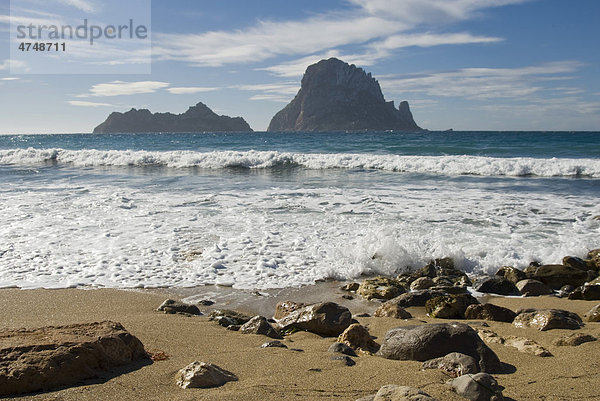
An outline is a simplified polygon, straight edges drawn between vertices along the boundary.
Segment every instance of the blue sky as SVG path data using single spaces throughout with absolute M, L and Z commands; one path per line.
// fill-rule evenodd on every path
M 89 132 L 113 111 L 125 111 L 131 108 L 147 108 L 154 112 L 184 112 L 189 106 L 201 101 L 220 114 L 244 117 L 255 130 L 265 130 L 273 115 L 295 96 L 306 66 L 321 59 L 334 56 L 363 68 L 378 79 L 387 100 L 408 100 L 417 123 L 426 129 L 485 130 L 600 130 L 600 0 L 329 0 L 286 1 L 276 0 L 152 0 L 152 40 L 151 73 L 113 73 L 108 64 L 94 63 L 105 73 L 67 74 L 11 74 L 11 39 L 10 13 L 12 5 L 13 17 L 38 17 L 52 14 L 67 18 L 94 17 L 106 2 L 92 0 L 0 0 L 0 133 Z M 114 48 L 103 55 L 124 63 L 140 55 L 136 50 Z

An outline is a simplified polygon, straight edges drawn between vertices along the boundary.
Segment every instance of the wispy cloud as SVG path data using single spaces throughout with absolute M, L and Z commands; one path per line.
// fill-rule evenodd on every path
M 104 97 L 128 95 L 152 93 L 169 86 L 169 83 L 157 81 L 142 81 L 134 82 L 112 81 L 112 82 L 93 85 L 89 94 L 80 95 L 77 97 L 87 97 L 91 96 Z
M 289 102 L 299 90 L 299 82 L 290 81 L 289 82 L 285 82 L 265 84 L 240 85 L 232 86 L 231 88 L 245 91 L 260 92 L 248 98 L 251 100 L 262 101 L 285 102 Z
M 106 103 L 93 102 L 85 101 L 81 101 L 71 100 L 67 102 L 72 106 L 85 107 L 114 107 L 114 105 Z
M 467 32 L 458 33 L 446 32 L 440 33 L 432 32 L 432 22 L 441 20 L 446 26 L 453 22 L 470 18 L 486 8 L 522 3 L 528 0 L 365 0 L 349 0 L 351 9 L 333 11 L 298 20 L 272 21 L 261 21 L 248 28 L 229 31 L 213 31 L 196 34 L 175 34 L 155 33 L 153 54 L 160 60 L 175 60 L 187 62 L 193 65 L 218 67 L 226 64 L 260 62 L 279 56 L 305 57 L 331 51 L 340 51 L 344 46 L 355 45 L 364 47 L 363 56 L 387 57 L 393 50 L 409 46 L 429 46 L 457 44 L 498 42 L 501 38 L 473 35 Z M 290 76 L 289 67 L 279 75 Z M 277 68 L 266 69 L 275 73 Z
M 570 76 L 564 74 L 572 73 L 583 67 L 582 63 L 575 61 L 562 61 L 541 64 L 541 65 L 516 68 L 467 68 L 453 71 L 435 72 L 404 76 L 389 76 L 379 77 L 380 83 L 385 92 L 406 94 L 410 93 L 423 94 L 436 97 L 461 97 L 471 99 L 478 99 L 519 98 L 531 95 L 545 88 L 540 82 L 548 78 L 568 80 Z
M 92 1 L 86 0 L 58 0 L 58 2 L 68 6 L 71 6 L 88 13 L 93 13 L 97 11 L 97 7 Z
M 6 59 L 1 63 L 0 64 L 0 71 L 4 70 L 8 70 L 12 68 L 17 68 L 25 71 L 28 69 L 26 63 L 22 61 L 16 60 Z
M 219 88 L 211 87 L 174 87 L 172 88 L 168 88 L 167 91 L 173 94 L 191 94 L 209 92 L 217 90 Z
M 0 81 L 13 81 L 20 80 L 20 78 L 16 77 L 3 77 L 5 78 L 0 78 Z

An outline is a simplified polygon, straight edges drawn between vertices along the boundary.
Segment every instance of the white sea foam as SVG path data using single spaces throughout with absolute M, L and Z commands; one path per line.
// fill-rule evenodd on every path
M 434 180 L 408 179 L 392 174 L 370 174 L 361 181 L 345 183 L 357 176 L 343 171 L 323 172 L 305 183 L 302 176 L 282 181 L 248 181 L 244 175 L 216 174 L 215 182 L 202 175 L 163 176 L 159 174 L 133 175 L 86 169 L 85 176 L 76 176 L 69 170 L 63 174 L 45 169 L 32 178 L 18 178 L 0 186 L 0 286 L 18 286 L 23 288 L 84 286 L 127 287 L 186 286 L 217 283 L 242 288 L 269 288 L 307 285 L 325 277 L 352 278 L 365 273 L 397 273 L 408 266 L 419 267 L 431 258 L 452 256 L 465 271 L 493 273 L 502 265 L 526 266 L 532 260 L 556 264 L 565 255 L 584 256 L 589 249 L 599 247 L 600 221 L 594 219 L 600 212 L 597 199 L 575 191 L 529 189 L 548 181 L 524 179 L 522 189 L 507 189 L 515 180 L 470 178 Z M 125 160 L 133 160 L 123 152 L 90 152 L 94 163 L 99 163 L 100 155 L 118 155 Z M 85 162 L 84 152 L 66 152 Z M 249 152 L 262 161 L 265 155 Z M 137 161 L 144 152 L 135 152 Z M 27 151 L 39 156 L 40 151 Z
M 600 159 L 536 158 L 521 157 L 515 158 L 503 158 L 472 156 L 408 156 L 340 153 L 332 154 L 292 153 L 272 151 L 214 151 L 210 152 L 176 151 L 153 152 L 149 151 L 87 150 L 41 149 L 18 149 L 0 150 L 0 165 L 35 165 L 49 162 L 77 167 L 112 166 L 161 166 L 178 169 L 191 167 L 210 169 L 237 167 L 253 169 L 266 169 L 278 167 L 295 166 L 316 170 L 335 169 L 361 169 L 399 172 L 452 175 L 505 176 L 578 177 L 600 178 Z

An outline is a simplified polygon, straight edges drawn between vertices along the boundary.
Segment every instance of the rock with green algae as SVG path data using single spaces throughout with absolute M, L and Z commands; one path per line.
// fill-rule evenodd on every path
M 452 295 L 446 295 L 433 298 L 426 302 L 425 307 L 427 312 L 431 317 L 445 319 L 464 319 L 466 310 L 469 306 L 475 304 L 479 304 L 479 301 L 469 294 L 454 294 Z
M 403 287 L 401 282 L 395 279 L 381 276 L 378 276 L 374 278 L 365 280 L 358 288 L 357 293 L 367 300 L 376 299 L 383 299 L 388 300 L 396 297 L 406 292 L 406 289 Z

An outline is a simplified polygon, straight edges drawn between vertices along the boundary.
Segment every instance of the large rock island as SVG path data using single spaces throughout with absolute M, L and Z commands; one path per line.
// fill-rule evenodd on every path
M 274 116 L 267 131 L 388 131 L 423 131 L 415 122 L 406 101 L 401 102 L 397 110 L 392 102 L 386 102 L 383 95 L 378 81 L 361 69 L 335 58 L 331 58 L 319 62 L 308 67 L 301 82 L 301 88 L 295 98 L 283 109 Z
M 111 113 L 105 121 L 94 129 L 93 133 L 130 133 L 153 132 L 221 132 L 252 131 L 247 122 L 241 117 L 236 117 L 220 116 L 215 113 L 203 103 L 199 103 L 191 107 L 183 114 L 162 113 L 152 113 L 146 109 L 142 109 L 138 110 L 134 109 L 124 113 L 116 112 Z

